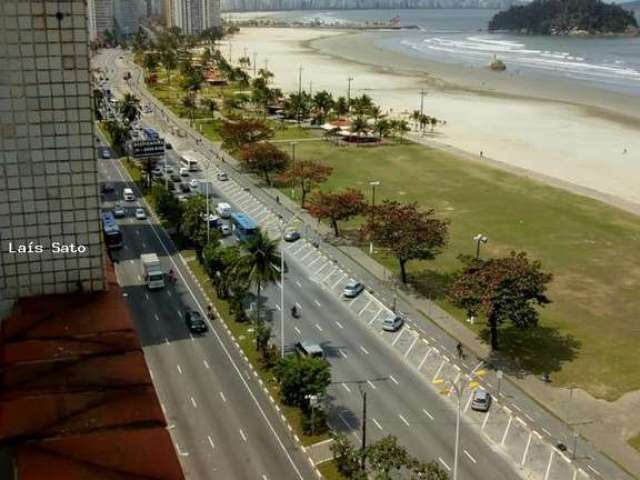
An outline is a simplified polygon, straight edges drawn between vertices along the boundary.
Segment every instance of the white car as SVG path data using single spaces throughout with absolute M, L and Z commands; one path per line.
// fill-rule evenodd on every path
M 145 210 L 142 208 L 136 208 L 135 213 L 135 215 L 136 219 L 141 220 L 147 219 Z
M 218 172 L 217 175 L 217 180 L 222 181 L 227 181 L 228 179 L 228 175 L 224 172 Z
M 228 236 L 232 234 L 231 227 L 227 224 L 222 224 L 219 228 L 222 235 L 224 236 Z
M 190 182 L 190 187 L 194 190 L 198 189 L 199 183 L 200 183 L 198 179 L 193 178 Z
M 364 289 L 364 283 L 360 282 L 353 279 L 350 279 L 345 286 L 343 291 L 343 295 L 347 298 L 354 298 L 360 294 Z
M 383 322 L 382 329 L 389 332 L 394 332 L 400 329 L 404 323 L 404 320 L 402 316 L 394 314 L 392 314 L 385 318 Z
M 181 167 L 179 171 L 179 175 L 184 177 L 189 176 L 189 172 L 188 168 L 184 167 Z

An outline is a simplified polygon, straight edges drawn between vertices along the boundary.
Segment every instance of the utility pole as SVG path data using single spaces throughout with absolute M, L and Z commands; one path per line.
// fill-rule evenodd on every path
M 298 99 L 297 120 L 298 124 L 300 124 L 301 120 L 301 113 L 300 109 L 302 101 L 302 73 L 303 67 L 299 65 L 299 72 Z
M 348 83 L 347 98 L 347 102 L 348 112 L 350 112 L 350 102 L 351 84 L 352 80 L 353 82 L 353 77 L 348 77 Z
M 366 444 L 366 434 L 367 412 L 367 394 L 365 390 L 362 393 L 363 404 L 362 423 L 362 433 L 361 431 L 362 439 L 361 448 L 362 452 L 361 461 L 361 467 L 364 472 L 366 464 L 366 456 L 365 452 Z
M 257 72 L 257 52 L 254 51 L 253 54 L 253 75 L 255 79 Z
M 309 83 L 309 96 L 312 97 L 312 80 L 310 80 Z
M 424 106 L 424 88 L 422 88 L 420 92 L 420 117 L 418 121 L 420 128 L 421 135 L 424 133 L 422 120 L 423 116 Z

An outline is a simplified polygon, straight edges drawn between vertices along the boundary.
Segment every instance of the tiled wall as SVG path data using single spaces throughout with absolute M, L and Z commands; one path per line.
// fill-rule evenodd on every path
M 87 292 L 104 289 L 103 256 L 99 219 L 99 198 L 89 77 L 87 17 L 85 1 L 17 0 L 0 0 L 0 296 L 11 298 L 47 293 L 60 293 L 74 291 L 80 287 Z M 52 242 L 87 246 L 87 253 L 53 253 Z M 44 246 L 44 253 L 9 253 L 10 242 L 14 250 L 29 244 Z

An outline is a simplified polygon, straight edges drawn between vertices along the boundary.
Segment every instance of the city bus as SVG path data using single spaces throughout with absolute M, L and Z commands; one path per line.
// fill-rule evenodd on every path
M 108 211 L 106 212 L 102 212 L 101 217 L 103 234 L 106 246 L 110 249 L 120 249 L 123 245 L 123 237 L 118 224 L 112 212 Z
M 199 162 L 193 152 L 184 152 L 180 157 L 180 162 L 181 166 L 186 168 L 190 171 L 197 171 L 200 169 Z
M 258 232 L 259 228 L 253 219 L 247 215 L 241 212 L 235 212 L 231 214 L 231 222 L 234 233 L 238 240 L 242 242 L 251 240 Z

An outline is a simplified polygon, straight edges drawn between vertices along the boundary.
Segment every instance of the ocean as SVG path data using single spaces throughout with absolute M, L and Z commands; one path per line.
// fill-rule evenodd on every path
M 262 17 L 307 23 L 320 23 L 337 26 L 347 24 L 386 21 L 397 15 L 402 25 L 416 25 L 418 30 L 382 31 L 374 41 L 377 47 L 413 56 L 427 58 L 431 60 L 486 69 L 495 56 L 507 64 L 507 74 L 520 75 L 542 79 L 562 77 L 608 90 L 640 96 L 640 38 L 590 38 L 529 36 L 486 32 L 488 22 L 497 11 L 473 9 L 436 9 L 432 10 L 369 10 L 253 12 L 225 15 L 232 18 Z

